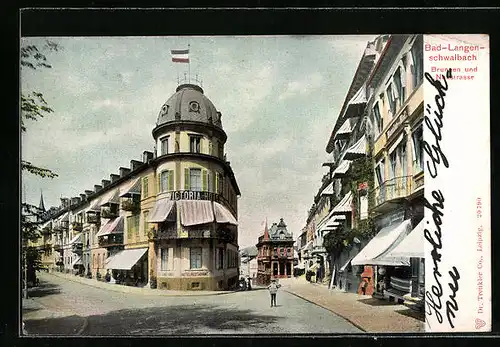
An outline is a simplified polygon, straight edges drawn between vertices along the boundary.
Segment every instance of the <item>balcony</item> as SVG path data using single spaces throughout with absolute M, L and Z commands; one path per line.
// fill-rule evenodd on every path
M 75 231 L 82 231 L 83 229 L 83 223 L 80 222 L 76 222 L 76 221 L 72 223 L 72 229 Z
M 406 199 L 410 198 L 421 190 L 423 186 L 423 174 L 415 176 L 406 176 L 396 177 L 386 181 L 384 183 L 373 190 L 374 200 L 374 211 L 379 212 L 384 212 L 393 203 L 399 203 L 402 199 Z
M 103 207 L 101 212 L 101 216 L 102 218 L 111 219 L 115 218 L 119 216 L 118 209 L 116 208 L 107 207 Z
M 140 201 L 132 199 L 133 198 L 129 198 L 125 199 L 122 199 L 121 205 L 121 209 L 125 211 L 129 211 L 135 213 L 139 211 L 140 209 Z
M 109 247 L 119 246 L 123 246 L 123 235 L 121 234 L 112 234 L 110 235 L 100 236 L 98 242 L 100 247 L 108 248 Z
M 88 213 L 87 216 L 87 223 L 92 224 L 99 224 L 100 222 L 100 214 L 98 213 Z
M 83 244 L 81 243 L 73 243 L 72 246 L 72 252 L 76 253 L 77 254 L 82 254 L 83 250 Z

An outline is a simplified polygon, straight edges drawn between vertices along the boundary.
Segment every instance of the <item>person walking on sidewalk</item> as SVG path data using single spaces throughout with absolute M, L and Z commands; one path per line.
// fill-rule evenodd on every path
M 276 297 L 278 289 L 279 287 L 280 289 L 281 285 L 277 283 L 275 279 L 273 279 L 268 287 L 270 293 L 271 299 L 271 307 L 273 307 L 273 303 L 275 308 L 276 306 Z

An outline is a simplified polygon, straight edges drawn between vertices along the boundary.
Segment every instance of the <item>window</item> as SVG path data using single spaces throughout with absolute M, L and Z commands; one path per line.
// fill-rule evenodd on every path
M 392 84 L 389 84 L 388 88 L 387 89 L 387 95 L 389 103 L 389 111 L 391 119 L 395 114 L 395 112 L 396 102 L 394 92 Z
M 190 178 L 189 176 L 191 190 L 196 191 L 202 191 L 202 186 L 201 169 L 190 169 Z
M 395 177 L 396 169 L 397 151 L 395 149 L 390 155 L 389 175 L 389 179 L 391 179 Z
M 220 195 L 224 194 L 223 193 L 224 180 L 223 176 L 219 173 L 217 171 L 216 176 L 216 183 L 215 181 L 216 189 L 216 193 Z
M 202 266 L 202 248 L 198 248 L 190 248 L 190 268 L 193 269 L 200 269 Z
M 420 84 L 423 80 L 423 48 L 422 35 L 418 35 L 418 36 L 413 45 L 411 49 L 411 57 L 412 55 L 411 68 L 413 89 Z
M 407 174 L 407 163 L 406 144 L 406 139 L 404 138 L 402 142 L 398 147 L 399 153 L 399 155 L 398 155 L 400 163 L 399 164 L 401 168 L 402 176 L 406 176 Z
M 137 236 L 139 236 L 140 220 L 140 215 L 135 215 L 134 214 L 133 219 L 135 234 Z
M 134 216 L 128 216 L 127 219 L 127 236 L 129 240 L 132 239 L 133 231 L 134 224 L 133 221 Z
M 166 248 L 161 248 L 160 251 L 161 265 L 161 269 L 162 271 L 166 271 L 167 270 L 168 256 L 168 249 Z
M 142 183 L 143 183 L 143 187 L 142 191 L 143 195 L 143 198 L 147 198 L 148 196 L 148 190 L 149 186 L 148 181 L 148 177 L 144 177 Z
M 399 106 L 402 106 L 405 100 L 405 89 L 402 83 L 403 73 L 402 75 L 401 67 L 399 67 L 394 75 L 395 92 L 397 93 L 398 103 Z
M 413 131 L 412 135 L 413 143 L 413 155 L 414 173 L 418 173 L 424 169 L 423 156 L 424 158 L 423 141 L 423 129 L 421 125 L 417 128 L 417 129 Z
M 385 161 L 383 158 L 378 164 L 375 171 L 376 173 L 376 177 L 378 185 L 379 186 L 380 186 L 384 183 L 385 177 Z
M 375 123 L 376 128 L 378 132 L 375 134 L 377 135 L 381 133 L 383 129 L 384 125 L 383 124 L 383 119 L 380 114 L 379 103 L 377 102 L 373 108 L 373 112 Z
M 223 268 L 224 260 L 224 249 L 222 248 L 217 248 L 216 251 L 216 267 L 217 269 L 221 269 Z
M 190 152 L 196 153 L 200 153 L 200 149 L 201 137 L 196 135 L 191 135 L 190 138 Z
M 218 145 L 218 154 L 220 158 L 223 158 L 223 145 L 224 144 L 220 143 Z
M 278 255 L 278 251 L 276 247 L 275 247 L 273 251 L 275 252 L 273 252 L 274 256 L 277 256 Z
M 148 220 L 149 211 L 144 211 L 143 214 L 143 221 L 144 235 L 147 236 L 148 236 L 149 225 Z
M 284 232 L 280 232 L 279 237 L 282 241 L 283 240 L 285 239 L 285 235 Z
M 174 171 L 172 170 L 165 170 L 161 172 L 159 179 L 159 191 L 162 192 L 170 191 L 174 190 Z
M 291 249 L 292 248 L 287 248 L 287 254 L 291 255 L 292 254 Z
M 160 155 L 164 155 L 169 153 L 169 147 L 168 149 L 169 141 L 169 136 L 160 139 Z
M 363 220 L 367 218 L 368 216 L 368 196 L 365 190 L 364 192 L 360 192 L 359 200 L 359 204 L 360 208 L 359 207 L 360 220 Z

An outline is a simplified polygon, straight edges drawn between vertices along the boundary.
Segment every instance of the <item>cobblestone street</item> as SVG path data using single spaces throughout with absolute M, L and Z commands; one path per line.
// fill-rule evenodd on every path
M 142 294 L 125 293 L 91 286 L 50 274 L 39 274 L 41 287 L 32 290 L 23 310 L 23 318 L 26 323 L 26 330 L 29 335 L 39 334 L 44 335 L 121 335 L 234 334 L 278 334 L 321 333 L 342 334 L 363 332 L 343 318 L 324 308 L 318 306 L 283 290 L 278 293 L 277 307 L 270 308 L 269 291 L 258 289 L 249 291 L 207 296 L 165 296 Z

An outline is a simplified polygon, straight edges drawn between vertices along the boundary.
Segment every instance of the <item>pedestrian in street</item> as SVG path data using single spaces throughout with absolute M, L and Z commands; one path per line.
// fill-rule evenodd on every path
M 277 283 L 275 279 L 273 279 L 268 287 L 270 293 L 271 299 L 271 307 L 276 307 L 276 297 L 278 289 L 279 287 L 280 289 L 281 285 Z

